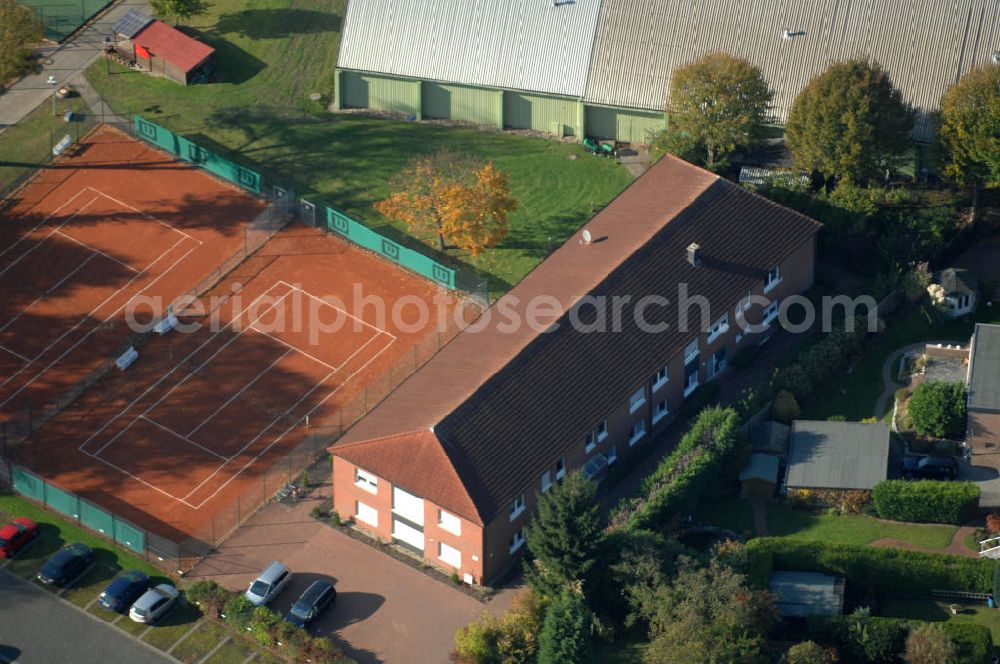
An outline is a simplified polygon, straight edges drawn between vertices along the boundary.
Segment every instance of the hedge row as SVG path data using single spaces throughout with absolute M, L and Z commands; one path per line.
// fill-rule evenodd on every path
M 885 480 L 875 485 L 872 496 L 875 509 L 879 517 L 892 520 L 925 523 L 944 523 L 960 525 L 976 518 L 979 509 L 980 487 L 971 482 Z
M 956 658 L 948 664 L 981 664 L 989 661 L 989 656 L 992 652 L 992 638 L 989 628 L 982 624 L 944 622 L 939 624 L 952 641 L 956 648 Z M 851 616 L 840 615 L 838 616 L 811 616 L 806 619 L 806 628 L 810 638 L 818 642 L 839 646 L 842 651 L 851 652 L 852 646 L 849 627 L 853 619 Z M 866 619 L 870 630 L 878 630 L 886 633 L 890 640 L 900 646 L 905 642 L 908 629 L 916 626 L 921 621 L 879 617 L 870 617 Z
M 635 529 L 654 528 L 667 522 L 672 515 L 691 512 L 705 494 L 718 492 L 719 477 L 725 464 L 736 448 L 739 437 L 740 421 L 734 409 L 715 406 L 702 411 L 671 454 L 663 460 L 654 472 L 645 478 L 637 496 L 622 501 L 611 517 L 610 522 L 613 527 L 623 527 Z
M 802 541 L 780 538 L 758 538 L 750 541 L 747 546 L 750 578 L 761 587 L 765 587 L 773 569 L 793 571 L 816 571 L 844 575 L 850 582 L 869 589 L 877 595 L 895 594 L 912 595 L 925 595 L 936 589 L 988 593 L 992 591 L 993 572 L 997 562 L 991 560 L 877 547 Z

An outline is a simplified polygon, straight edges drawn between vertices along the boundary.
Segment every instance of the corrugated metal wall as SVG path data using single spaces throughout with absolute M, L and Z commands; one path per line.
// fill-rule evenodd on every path
M 500 126 L 501 99 L 499 91 L 457 85 L 423 82 L 422 94 L 423 116 L 427 118 L 452 119 L 486 125 Z
M 607 139 L 615 139 L 640 144 L 649 144 L 652 135 L 658 132 L 665 127 L 665 116 L 661 113 L 645 113 L 638 111 L 587 105 L 585 109 L 585 131 L 586 135 Z
M 579 134 L 578 122 L 579 103 L 575 100 L 550 97 L 513 92 L 504 92 L 503 107 L 503 123 L 505 128 L 520 129 L 527 129 L 560 135 L 575 136 Z M 561 132 L 556 129 L 561 126 Z
M 407 114 L 420 115 L 420 82 L 341 70 L 339 79 L 340 85 L 340 105 L 346 108 L 366 108 Z

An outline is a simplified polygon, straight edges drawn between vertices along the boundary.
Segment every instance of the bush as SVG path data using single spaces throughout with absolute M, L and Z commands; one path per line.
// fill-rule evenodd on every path
M 776 395 L 772 404 L 771 417 L 773 420 L 787 425 L 791 424 L 793 420 L 799 419 L 801 415 L 801 409 L 793 394 L 783 389 Z
M 226 604 L 223 610 L 224 619 L 226 623 L 239 631 L 244 631 L 250 624 L 255 607 L 243 594 L 234 594 Z
M 955 655 L 955 647 L 951 638 L 939 625 L 932 623 L 925 623 L 911 627 L 906 643 L 905 654 L 905 661 L 909 664 L 940 664 L 954 661 Z
M 747 544 L 748 574 L 757 585 L 765 587 L 773 569 L 796 571 L 816 571 L 844 575 L 853 587 L 869 589 L 877 595 L 911 595 L 929 594 L 932 589 L 987 593 L 991 592 L 995 561 L 958 556 L 876 547 L 801 541 L 781 538 L 754 538 Z
M 273 633 L 279 624 L 283 622 L 282 617 L 270 609 L 264 606 L 260 606 L 255 608 L 250 617 L 249 624 L 249 629 L 252 637 L 264 647 L 269 647 L 274 646 L 277 640 Z
M 942 626 L 956 647 L 956 657 L 953 664 L 979 664 L 989 661 L 989 657 L 993 650 L 991 632 L 985 625 L 966 623 L 945 622 Z
M 456 649 L 452 660 L 465 664 L 490 664 L 502 662 L 506 664 L 534 664 L 537 656 L 539 636 L 546 608 L 545 602 L 527 588 L 518 593 L 508 611 L 500 619 L 486 612 L 478 621 L 457 630 L 455 637 Z
M 928 382 L 919 385 L 913 392 L 908 403 L 908 414 L 914 428 L 920 435 L 950 438 L 961 438 L 965 432 L 966 420 L 965 408 L 966 404 L 965 386 L 960 383 Z
M 956 482 L 925 480 L 916 481 L 898 480 L 885 480 L 877 483 L 873 491 L 873 501 L 877 515 L 884 519 L 921 523 L 946 523 L 959 525 L 975 518 L 978 513 L 980 493 L 979 486 L 971 482 Z
M 828 664 L 833 661 L 830 656 L 824 648 L 818 644 L 812 641 L 806 641 L 792 646 L 787 652 L 782 660 L 782 664 Z
M 214 581 L 208 580 L 199 580 L 186 588 L 185 593 L 188 599 L 199 607 L 204 614 L 214 620 L 219 620 L 224 609 L 228 603 L 233 597 L 234 593 L 222 587 Z

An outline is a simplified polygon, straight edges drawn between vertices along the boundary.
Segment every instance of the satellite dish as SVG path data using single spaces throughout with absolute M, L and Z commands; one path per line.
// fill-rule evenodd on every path
M 592 236 L 589 230 L 582 230 L 582 239 L 585 244 L 590 244 L 592 240 Z

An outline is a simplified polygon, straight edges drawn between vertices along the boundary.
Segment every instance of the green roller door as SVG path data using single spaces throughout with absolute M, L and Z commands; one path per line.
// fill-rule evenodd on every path
M 116 519 L 114 526 L 114 540 L 120 544 L 142 555 L 145 551 L 145 535 L 143 531 L 122 520 Z
M 500 126 L 500 93 L 492 90 L 464 86 L 425 82 L 422 91 L 423 115 L 428 118 L 447 119 L 493 126 Z
M 574 100 L 505 91 L 503 100 L 504 120 L 504 128 L 529 129 L 537 131 L 570 136 L 576 135 L 578 119 L 578 102 Z
M 42 479 L 26 470 L 14 465 L 13 472 L 13 476 L 14 488 L 16 492 L 27 497 L 43 503 L 45 500 L 45 486 Z
M 399 79 L 347 71 L 340 71 L 340 103 L 343 108 L 367 108 L 391 112 L 418 115 L 420 106 L 420 81 Z
M 115 530 L 115 521 L 112 515 L 82 499 L 80 502 L 80 522 L 85 526 L 109 538 L 113 537 Z
M 588 106 L 585 112 L 585 123 L 587 135 L 605 139 L 615 139 L 632 143 L 646 144 L 650 142 L 651 136 L 661 130 L 665 125 L 664 115 L 659 113 L 649 113 L 604 107 Z
M 61 490 L 54 487 L 50 484 L 46 490 L 46 504 L 50 507 L 62 513 L 75 519 L 79 519 L 79 502 L 76 496 L 70 493 Z

